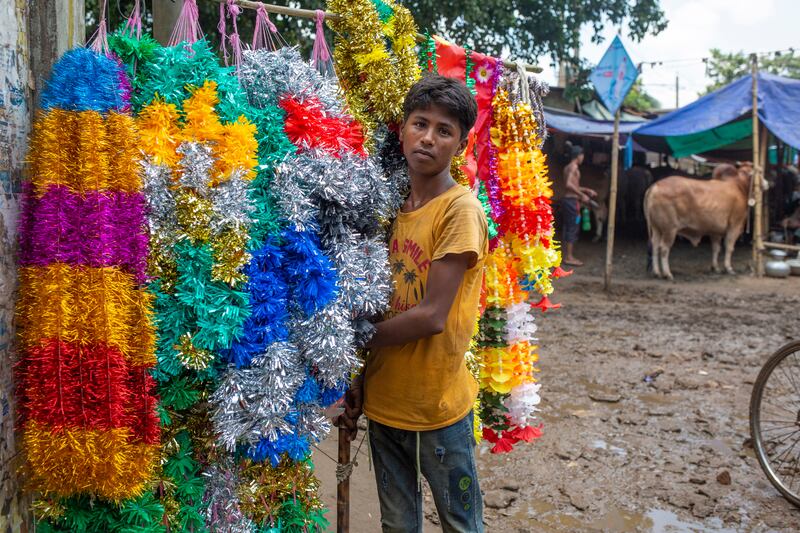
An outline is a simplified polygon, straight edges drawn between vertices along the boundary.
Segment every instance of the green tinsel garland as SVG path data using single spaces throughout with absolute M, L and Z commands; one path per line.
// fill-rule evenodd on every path
M 479 185 L 478 198 L 482 205 L 485 213 L 488 225 L 488 235 L 490 240 L 496 238 L 498 235 L 498 230 L 497 223 L 493 220 L 491 212 L 491 207 L 484 182 L 481 180 Z
M 477 95 L 477 91 L 475 88 L 476 80 L 472 75 L 474 68 L 474 63 L 471 58 L 472 52 L 471 48 L 469 46 L 465 46 L 465 82 L 467 87 L 473 95 Z
M 423 72 L 438 73 L 436 46 L 435 41 L 427 30 L 425 33 L 425 43 L 419 46 L 418 59 L 419 67 Z

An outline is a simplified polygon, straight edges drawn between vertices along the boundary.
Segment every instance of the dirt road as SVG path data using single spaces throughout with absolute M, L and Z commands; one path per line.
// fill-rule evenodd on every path
M 554 299 L 565 306 L 540 319 L 544 437 L 507 455 L 493 455 L 481 446 L 479 465 L 485 500 L 485 523 L 488 532 L 665 531 L 800 531 L 800 512 L 780 497 L 763 476 L 749 445 L 748 404 L 753 382 L 766 356 L 789 340 L 800 337 L 800 278 L 780 280 L 710 274 L 708 245 L 696 250 L 680 243 L 672 252 L 673 284 L 647 277 L 643 244 L 620 244 L 616 258 L 613 289 L 609 295 L 602 290 L 603 245 L 579 244 L 577 254 L 588 262 L 572 276 L 559 282 Z M 379 532 L 379 515 L 373 481 L 362 449 L 362 460 L 353 477 L 352 532 Z M 317 459 L 325 499 L 335 510 L 335 483 L 331 461 Z M 426 531 L 438 531 L 430 497 L 426 497 Z M 748 250 L 741 246 L 733 260 L 739 272 L 747 271 Z M 335 457 L 335 437 L 322 446 Z

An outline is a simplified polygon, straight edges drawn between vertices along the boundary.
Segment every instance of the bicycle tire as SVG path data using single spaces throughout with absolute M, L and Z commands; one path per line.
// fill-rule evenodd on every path
M 793 485 L 787 486 L 775 470 L 765 448 L 765 440 L 762 434 L 761 421 L 762 400 L 766 386 L 773 373 L 783 360 L 795 353 L 800 354 L 800 341 L 794 341 L 785 345 L 771 355 L 760 371 L 752 390 L 750 404 L 750 432 L 756 456 L 760 466 L 771 483 L 787 500 L 796 506 L 800 508 L 800 479 L 797 489 L 792 489 Z M 796 435 L 795 445 L 800 443 L 800 411 L 798 411 L 796 420 L 792 423 L 797 427 L 796 433 L 792 430 L 792 435 Z M 797 464 L 800 459 L 796 459 L 794 468 L 799 468 Z M 800 458 L 800 448 L 797 448 L 797 457 Z M 789 450 L 790 454 L 795 449 L 793 445 Z M 786 422 L 791 419 L 787 416 Z M 793 383 L 797 389 L 797 383 Z

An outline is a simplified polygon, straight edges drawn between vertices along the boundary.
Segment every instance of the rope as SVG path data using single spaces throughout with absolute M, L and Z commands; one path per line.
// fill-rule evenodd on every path
M 351 461 L 343 464 L 339 463 L 338 460 L 332 457 L 327 453 L 316 445 L 313 445 L 314 449 L 316 450 L 336 464 L 336 474 L 337 484 L 340 484 L 351 477 L 354 467 L 358 466 L 357 459 L 362 446 L 366 438 L 367 433 L 365 433 L 361 440 Z

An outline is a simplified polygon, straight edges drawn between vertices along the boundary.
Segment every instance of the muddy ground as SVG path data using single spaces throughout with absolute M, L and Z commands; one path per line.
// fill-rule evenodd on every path
M 588 262 L 570 277 L 559 281 L 553 300 L 564 305 L 540 319 L 543 438 L 506 455 L 491 455 L 485 446 L 480 446 L 479 466 L 485 501 L 485 523 L 487 532 L 665 531 L 800 531 L 800 511 L 787 503 L 765 479 L 749 446 L 748 406 L 752 383 L 768 355 L 790 339 L 800 338 L 800 279 L 755 279 L 748 274 L 749 249 L 741 245 L 733 260 L 739 276 L 709 274 L 709 245 L 703 244 L 698 250 L 680 242 L 672 252 L 673 283 L 651 280 L 645 272 L 645 250 L 643 242 L 619 242 L 612 291 L 607 295 L 602 288 L 603 245 L 580 242 L 576 254 Z M 352 480 L 351 530 L 355 533 L 379 532 L 379 510 L 372 476 L 363 447 Z M 323 495 L 335 523 L 335 483 L 332 460 L 316 455 Z M 426 494 L 426 531 L 439 531 L 430 496 Z M 336 435 L 324 442 L 322 448 L 335 458 Z

